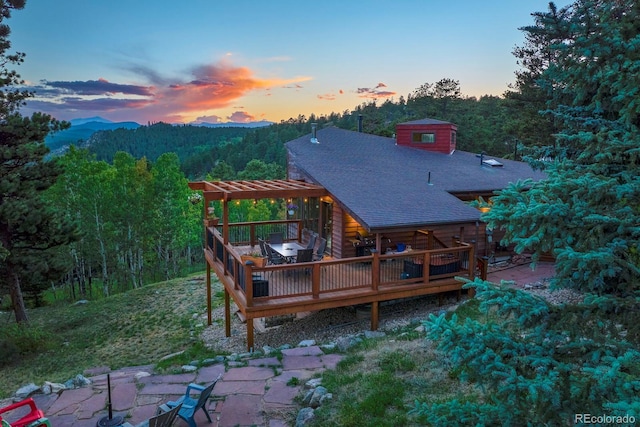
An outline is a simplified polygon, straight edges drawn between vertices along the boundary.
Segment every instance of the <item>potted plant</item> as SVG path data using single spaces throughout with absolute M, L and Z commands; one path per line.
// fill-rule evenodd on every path
M 287 210 L 289 215 L 294 215 L 296 210 L 297 210 L 298 206 L 290 202 L 290 203 L 287 204 Z
M 263 256 L 260 252 L 249 252 L 249 253 L 241 255 L 241 259 L 244 265 L 245 263 L 246 265 L 246 261 L 252 261 L 256 267 L 264 267 L 267 263 L 267 257 Z
M 215 209 L 212 205 L 207 208 L 207 217 L 205 220 L 206 225 L 210 227 L 215 226 L 217 226 L 219 222 L 219 218 L 215 215 Z
M 188 196 L 188 200 L 191 204 L 195 205 L 201 202 L 203 197 L 202 196 L 200 193 L 193 193 Z

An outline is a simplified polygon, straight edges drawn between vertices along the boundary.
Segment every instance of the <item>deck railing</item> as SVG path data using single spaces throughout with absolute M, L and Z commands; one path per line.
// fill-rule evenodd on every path
M 218 230 L 213 228 L 207 228 L 207 258 L 229 277 L 233 280 L 234 288 L 244 294 L 247 308 L 253 306 L 255 301 L 280 300 L 287 298 L 304 297 L 318 299 L 324 294 L 358 289 L 376 291 L 405 285 L 436 286 L 438 280 L 456 276 L 473 277 L 475 266 L 468 261 L 473 258 L 473 246 L 457 241 L 458 246 L 431 250 L 416 250 L 381 255 L 375 252 L 368 256 L 340 259 L 266 266 L 258 268 L 250 264 L 246 266 L 242 261 L 236 247 L 231 244 L 225 245 Z
M 235 245 L 248 245 L 255 246 L 258 242 L 258 238 L 266 239 L 271 233 L 282 233 L 285 241 L 296 241 L 300 240 L 302 231 L 302 220 L 280 220 L 256 222 L 242 222 L 229 224 L 229 242 Z

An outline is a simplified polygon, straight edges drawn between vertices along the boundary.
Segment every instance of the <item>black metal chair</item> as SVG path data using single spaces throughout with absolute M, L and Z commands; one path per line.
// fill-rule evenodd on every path
M 317 233 L 312 233 L 310 236 L 309 241 L 306 247 L 306 249 L 313 249 L 315 245 L 318 235 Z
M 311 262 L 313 259 L 313 249 L 311 248 L 312 249 L 306 248 L 308 249 L 299 249 L 297 252 L 295 263 L 302 263 Z M 309 274 L 309 270 L 310 269 L 306 268 L 302 270 L 304 270 L 305 274 Z M 296 275 L 301 271 L 299 270 L 295 270 Z
M 280 244 L 284 243 L 283 233 L 279 232 L 273 232 L 275 233 L 270 233 L 268 242 L 271 244 Z
M 275 251 L 265 243 L 266 248 L 267 252 L 268 262 L 269 264 L 278 265 L 284 264 L 288 262 L 286 258 Z
M 313 260 L 313 250 L 312 248 L 308 248 L 306 249 L 299 249 L 297 252 L 296 259 L 295 263 L 310 262 Z
M 262 256 L 267 257 L 269 256 L 269 253 L 266 242 L 262 239 L 258 238 L 258 241 L 260 248 Z
M 322 260 L 324 257 L 324 253 L 326 249 L 327 241 L 325 238 L 321 238 L 317 249 L 313 257 L 313 260 L 316 261 Z

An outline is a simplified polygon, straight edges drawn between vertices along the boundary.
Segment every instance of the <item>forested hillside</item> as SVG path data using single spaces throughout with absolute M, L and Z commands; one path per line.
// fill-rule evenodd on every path
M 238 127 L 218 128 L 207 128 L 195 126 L 176 126 L 163 123 L 158 123 L 133 129 L 122 129 L 99 131 L 78 146 L 85 147 L 100 160 L 111 162 L 118 151 L 127 152 L 137 159 L 144 157 L 153 163 L 160 155 L 169 152 L 176 153 L 186 176 L 192 180 L 203 177 L 221 163 L 229 167 L 219 178 L 231 179 L 252 160 L 278 164 L 284 168 L 286 164 L 286 155 L 284 143 L 310 132 L 310 123 L 314 122 L 322 126 L 335 126 L 356 131 L 358 127 L 358 118 L 362 116 L 363 132 L 392 137 L 395 133 L 395 124 L 428 117 L 452 122 L 458 125 L 457 143 L 460 150 L 475 152 L 484 151 L 494 156 L 518 157 L 516 146 L 548 143 L 551 133 L 540 133 L 539 129 L 551 129 L 550 122 L 538 114 L 532 114 L 527 111 L 532 108 L 530 100 L 520 92 L 507 93 L 505 97 L 485 96 L 479 98 L 462 96 L 459 82 L 446 78 L 434 83 L 425 83 L 407 96 L 396 101 L 388 100 L 379 105 L 374 101 L 357 106 L 353 110 L 321 116 L 312 115 L 308 118 L 302 115 L 273 125 L 255 129 Z M 527 114 L 527 125 L 519 118 Z

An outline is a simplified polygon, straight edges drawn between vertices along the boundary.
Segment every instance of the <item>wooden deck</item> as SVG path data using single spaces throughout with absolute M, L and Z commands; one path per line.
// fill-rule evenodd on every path
M 363 304 L 372 304 L 371 330 L 378 328 L 378 304 L 383 301 L 460 290 L 462 283 L 454 277 L 473 278 L 475 267 L 473 246 L 462 243 L 457 247 L 429 250 L 423 250 L 380 255 L 376 253 L 368 256 L 342 259 L 332 259 L 306 263 L 271 265 L 260 268 L 243 264 L 240 258 L 241 252 L 237 246 L 223 243 L 222 237 L 215 228 L 209 228 L 206 248 L 209 325 L 212 321 L 210 304 L 211 270 L 215 272 L 225 289 L 225 324 L 227 336 L 230 336 L 230 299 L 232 298 L 247 320 L 247 349 L 253 349 L 253 319 L 288 314 Z

